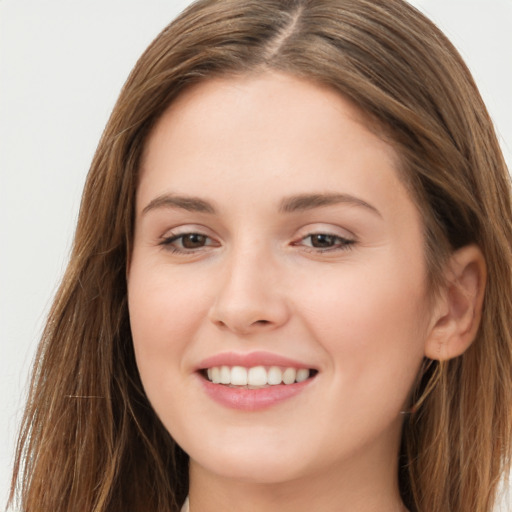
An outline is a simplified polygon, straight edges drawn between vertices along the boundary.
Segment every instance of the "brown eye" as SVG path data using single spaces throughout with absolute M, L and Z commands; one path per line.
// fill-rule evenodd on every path
M 310 252 L 316 252 L 321 253 L 341 251 L 348 249 L 355 243 L 355 240 L 345 238 L 337 235 L 326 233 L 312 233 L 301 239 L 299 243 L 294 245 L 301 245 Z
M 183 248 L 188 249 L 196 249 L 205 246 L 207 242 L 207 237 L 204 235 L 196 233 L 191 233 L 189 234 L 183 235 L 179 238 L 181 238 L 181 244 Z
M 327 234 L 315 234 L 310 236 L 311 246 L 317 248 L 328 248 L 332 247 L 338 243 L 339 243 L 340 238 L 336 236 Z
M 218 247 L 219 243 L 208 236 L 200 233 L 191 232 L 176 235 L 165 238 L 159 243 L 171 252 L 176 253 L 191 254 L 198 250 L 210 247 Z

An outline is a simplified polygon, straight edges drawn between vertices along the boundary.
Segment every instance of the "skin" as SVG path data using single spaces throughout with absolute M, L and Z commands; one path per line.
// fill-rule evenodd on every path
M 129 309 L 137 364 L 147 396 L 169 432 L 190 456 L 190 500 L 192 512 L 226 511 L 402 511 L 396 475 L 402 415 L 435 324 L 428 300 L 421 220 L 418 210 L 397 174 L 397 156 L 391 148 L 367 128 L 360 112 L 340 95 L 324 87 L 283 74 L 268 72 L 252 76 L 208 80 L 183 93 L 167 110 L 148 139 L 136 199 L 136 229 L 128 276 Z M 263 350 L 302 361 L 319 372 L 299 395 L 261 411 L 240 411 L 224 407 L 205 395 L 196 368 L 201 360 L 225 351 L 244 353 Z M 291 195 L 344 194 L 344 201 L 283 212 L 281 206 Z M 197 197 L 209 204 L 216 212 L 192 210 L 158 200 L 164 195 Z M 185 247 L 179 235 L 200 233 L 193 250 Z M 327 247 L 318 247 L 318 240 L 327 241 Z

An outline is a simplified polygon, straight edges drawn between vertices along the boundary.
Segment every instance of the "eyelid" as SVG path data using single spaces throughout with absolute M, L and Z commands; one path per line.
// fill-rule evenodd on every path
M 300 247 L 306 252 L 316 254 L 337 253 L 349 250 L 357 243 L 357 239 L 355 235 L 346 229 L 331 225 L 321 224 L 317 224 L 305 226 L 299 230 L 298 236 L 294 240 L 291 245 L 296 247 Z M 331 237 L 337 241 L 333 246 L 325 247 L 314 247 L 316 246 L 306 244 L 305 241 L 309 238 L 322 235 Z
M 161 236 L 161 238 L 167 238 L 174 235 L 179 235 L 191 233 L 198 233 L 203 234 L 206 236 L 212 236 L 212 230 L 201 224 L 189 223 L 191 224 L 180 224 L 174 225 L 167 227 Z
M 192 255 L 205 250 L 211 247 L 218 247 L 220 244 L 210 230 L 201 225 L 182 225 L 175 228 L 168 229 L 158 240 L 158 245 L 162 246 L 163 249 L 172 253 L 186 255 Z M 172 244 L 188 235 L 199 235 L 207 239 L 209 242 L 197 248 L 188 248 L 176 246 Z
M 346 238 L 336 235 L 332 235 L 328 233 L 313 233 L 302 238 L 297 242 L 293 244 L 296 246 L 302 246 L 302 248 L 308 252 L 315 253 L 338 252 L 347 250 L 352 247 L 356 243 L 355 240 Z M 325 247 L 316 247 L 312 245 L 301 244 L 307 239 L 318 235 L 325 235 L 337 240 L 333 246 Z
M 300 228 L 297 232 L 297 239 L 302 239 L 310 235 L 320 234 L 324 234 L 338 237 L 343 239 L 350 240 L 357 240 L 357 236 L 351 231 L 346 228 L 332 224 L 324 223 L 312 223 L 307 225 Z

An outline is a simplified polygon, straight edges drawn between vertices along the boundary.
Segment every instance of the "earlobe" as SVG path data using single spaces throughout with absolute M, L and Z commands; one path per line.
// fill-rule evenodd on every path
M 475 339 L 480 323 L 486 280 L 486 268 L 485 259 L 480 249 L 474 245 L 468 245 L 454 252 L 447 263 L 445 288 L 440 292 L 437 300 L 431 327 L 425 346 L 425 356 L 431 359 L 442 361 L 454 358 L 464 353 Z

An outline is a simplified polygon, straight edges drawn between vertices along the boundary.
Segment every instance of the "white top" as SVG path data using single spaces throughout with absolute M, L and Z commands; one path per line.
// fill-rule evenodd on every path
M 189 498 L 187 497 L 181 509 L 181 512 L 189 512 Z

